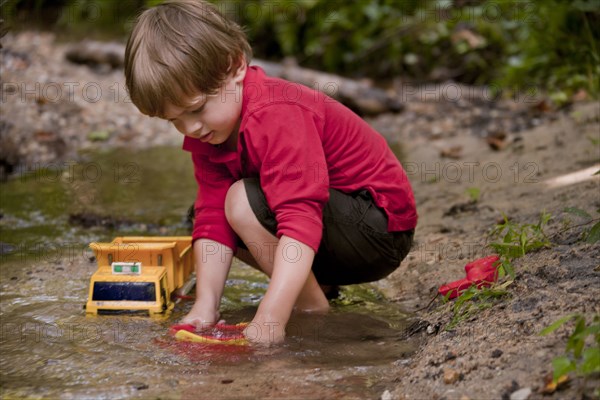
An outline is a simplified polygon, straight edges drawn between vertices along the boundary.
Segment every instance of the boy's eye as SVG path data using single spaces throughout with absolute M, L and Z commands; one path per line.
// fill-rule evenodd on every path
M 204 105 L 202 105 L 202 106 L 196 109 L 191 111 L 192 114 L 197 114 L 203 111 L 204 109 Z

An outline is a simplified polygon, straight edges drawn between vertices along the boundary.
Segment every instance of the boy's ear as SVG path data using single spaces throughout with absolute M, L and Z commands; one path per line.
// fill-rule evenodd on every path
M 242 83 L 245 77 L 247 69 L 247 62 L 245 59 L 245 57 L 241 57 L 241 61 L 240 59 L 239 64 L 237 67 L 233 72 L 232 79 L 235 83 Z

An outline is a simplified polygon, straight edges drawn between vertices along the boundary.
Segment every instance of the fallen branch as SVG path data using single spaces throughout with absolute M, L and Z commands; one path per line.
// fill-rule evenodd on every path
M 251 64 L 262 67 L 268 75 L 299 83 L 323 92 L 341 102 L 361 115 L 374 115 L 387 112 L 399 112 L 403 110 L 403 105 L 397 96 L 390 94 L 383 90 L 375 87 L 368 83 L 310 69 L 300 67 L 288 60 L 282 63 L 277 63 L 254 59 Z M 124 57 L 125 47 L 122 43 L 110 42 L 101 42 L 85 40 L 73 46 L 67 51 L 65 56 L 69 61 L 80 64 L 95 65 L 108 65 L 113 68 L 122 68 L 124 64 Z

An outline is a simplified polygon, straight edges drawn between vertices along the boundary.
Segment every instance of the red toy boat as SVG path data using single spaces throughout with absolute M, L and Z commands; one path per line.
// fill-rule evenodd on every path
M 208 344 L 231 345 L 248 345 L 248 341 L 243 334 L 243 331 L 248 324 L 246 323 L 241 323 L 233 325 L 218 323 L 212 327 L 196 333 L 196 326 L 189 324 L 184 324 L 174 325 L 169 329 L 175 336 L 176 340 L 188 341 Z

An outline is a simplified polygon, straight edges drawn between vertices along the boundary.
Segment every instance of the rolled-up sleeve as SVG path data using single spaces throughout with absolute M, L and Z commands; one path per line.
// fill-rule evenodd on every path
M 201 238 L 210 239 L 225 245 L 232 249 L 235 254 L 237 247 L 237 236 L 226 219 L 224 209 L 225 199 L 228 189 L 233 184 L 234 179 L 230 172 L 224 164 L 216 164 L 209 161 L 208 156 L 200 153 L 192 153 L 192 157 L 194 168 L 194 173 L 198 186 L 198 190 L 196 200 L 194 205 L 195 211 L 195 216 L 192 237 L 194 241 Z

